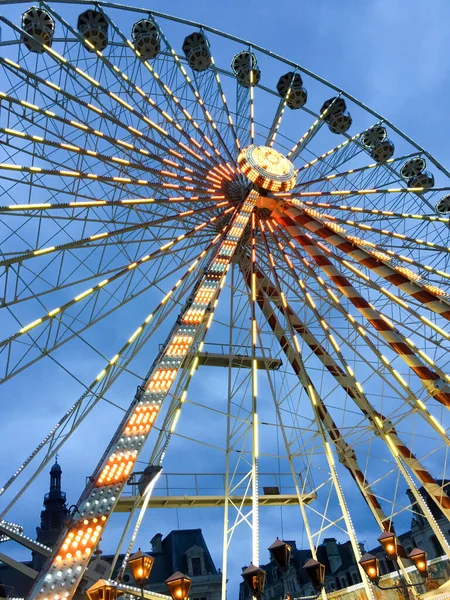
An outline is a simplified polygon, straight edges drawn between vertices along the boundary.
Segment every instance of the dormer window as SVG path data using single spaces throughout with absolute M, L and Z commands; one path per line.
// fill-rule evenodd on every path
M 191 577 L 197 577 L 207 575 L 205 564 L 204 555 L 204 549 L 199 546 L 193 546 L 186 551 L 186 555 L 188 570 L 188 575 Z

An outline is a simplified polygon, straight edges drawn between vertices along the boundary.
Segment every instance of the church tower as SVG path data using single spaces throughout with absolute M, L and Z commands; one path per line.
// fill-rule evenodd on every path
M 61 467 L 56 460 L 50 471 L 50 487 L 49 491 L 44 498 L 44 510 L 41 511 L 41 521 L 40 526 L 36 528 L 37 536 L 37 541 L 47 546 L 52 547 L 56 542 L 61 532 L 68 514 L 68 510 L 66 506 L 66 494 L 61 489 L 61 481 L 62 471 Z M 45 561 L 45 557 L 37 553 L 33 553 L 33 568 L 39 571 Z

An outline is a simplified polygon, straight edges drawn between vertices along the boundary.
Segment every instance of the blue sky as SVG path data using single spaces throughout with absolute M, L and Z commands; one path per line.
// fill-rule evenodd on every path
M 445 165 L 450 165 L 449 120 L 450 67 L 448 60 L 448 24 L 450 20 L 450 5 L 447 1 L 349 0 L 312 0 L 300 2 L 281 0 L 275 3 L 231 0 L 227 2 L 173 0 L 170 4 L 159 2 L 152 3 L 151 8 L 204 23 L 256 43 L 301 64 L 344 89 L 382 114 L 430 152 Z M 33 436 L 37 430 L 39 438 L 54 419 L 54 405 L 46 406 L 45 395 L 54 383 L 33 378 L 21 377 L 22 387 L 8 386 L 2 440 L 5 449 L 0 461 L 0 480 L 4 480 L 10 470 L 24 455 L 23 449 L 17 449 L 15 426 L 23 417 L 20 400 L 29 400 L 30 388 L 41 406 L 33 414 L 33 423 L 22 429 L 20 436 Z M 73 502 L 80 488 L 82 478 L 88 471 L 83 462 L 95 463 L 103 441 L 99 434 L 100 442 L 90 445 L 88 461 L 88 449 L 73 444 L 61 460 L 63 466 L 76 457 L 78 465 L 63 483 Z M 220 562 L 221 541 L 217 536 L 221 531 L 214 527 L 214 517 L 180 511 L 180 527 L 203 526 L 217 566 Z M 47 486 L 46 476 L 38 482 L 39 492 L 23 506 L 22 520 L 31 536 L 40 510 L 40 494 Z M 159 527 L 164 534 L 176 525 L 175 515 L 160 518 L 158 513 L 158 524 L 150 523 L 142 538 L 143 545 Z M 232 559 L 233 580 L 237 582 L 239 570 L 245 559 L 240 556 Z M 96 424 L 92 423 L 85 431 L 90 440 L 97 440 Z M 363 528 L 360 539 L 376 537 L 370 528 Z M 286 537 L 300 537 L 299 528 L 293 527 Z M 83 368 L 90 369 L 78 357 L 77 368 L 82 372 Z M 77 398 L 77 390 L 71 390 L 70 397 Z M 128 384 L 132 390 L 135 383 L 130 377 Z M 148 7 L 148 2 L 135 3 L 139 6 Z M 52 397 L 57 394 L 57 383 L 54 389 Z M 273 539 L 263 538 L 268 545 Z M 67 404 L 61 399 L 61 407 Z

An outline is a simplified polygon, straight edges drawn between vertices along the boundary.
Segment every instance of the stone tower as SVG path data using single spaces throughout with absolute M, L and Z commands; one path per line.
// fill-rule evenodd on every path
M 62 471 L 61 467 L 56 460 L 50 471 L 50 488 L 48 493 L 44 497 L 44 510 L 41 511 L 41 521 L 40 526 L 36 528 L 37 536 L 37 541 L 49 547 L 53 547 L 61 532 L 68 514 L 68 510 L 66 506 L 66 495 L 61 489 L 61 481 Z M 45 561 L 45 557 L 37 553 L 33 553 L 33 568 L 39 571 Z

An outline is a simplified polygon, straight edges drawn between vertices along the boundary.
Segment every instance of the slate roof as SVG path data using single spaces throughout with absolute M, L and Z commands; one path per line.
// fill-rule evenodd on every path
M 161 542 L 161 552 L 155 552 L 142 549 L 142 551 L 154 557 L 155 559 L 148 585 L 150 588 L 152 583 L 159 583 L 163 582 L 176 571 L 180 571 L 186 574 L 188 569 L 187 561 L 185 553 L 193 546 L 198 546 L 204 549 L 204 558 L 206 571 L 210 574 L 217 574 L 218 572 L 215 566 L 207 546 L 201 529 L 185 529 L 183 530 L 172 530 Z M 103 559 L 109 562 L 113 560 L 113 555 L 102 555 Z M 121 563 L 124 555 L 121 555 L 117 563 L 117 571 Z

